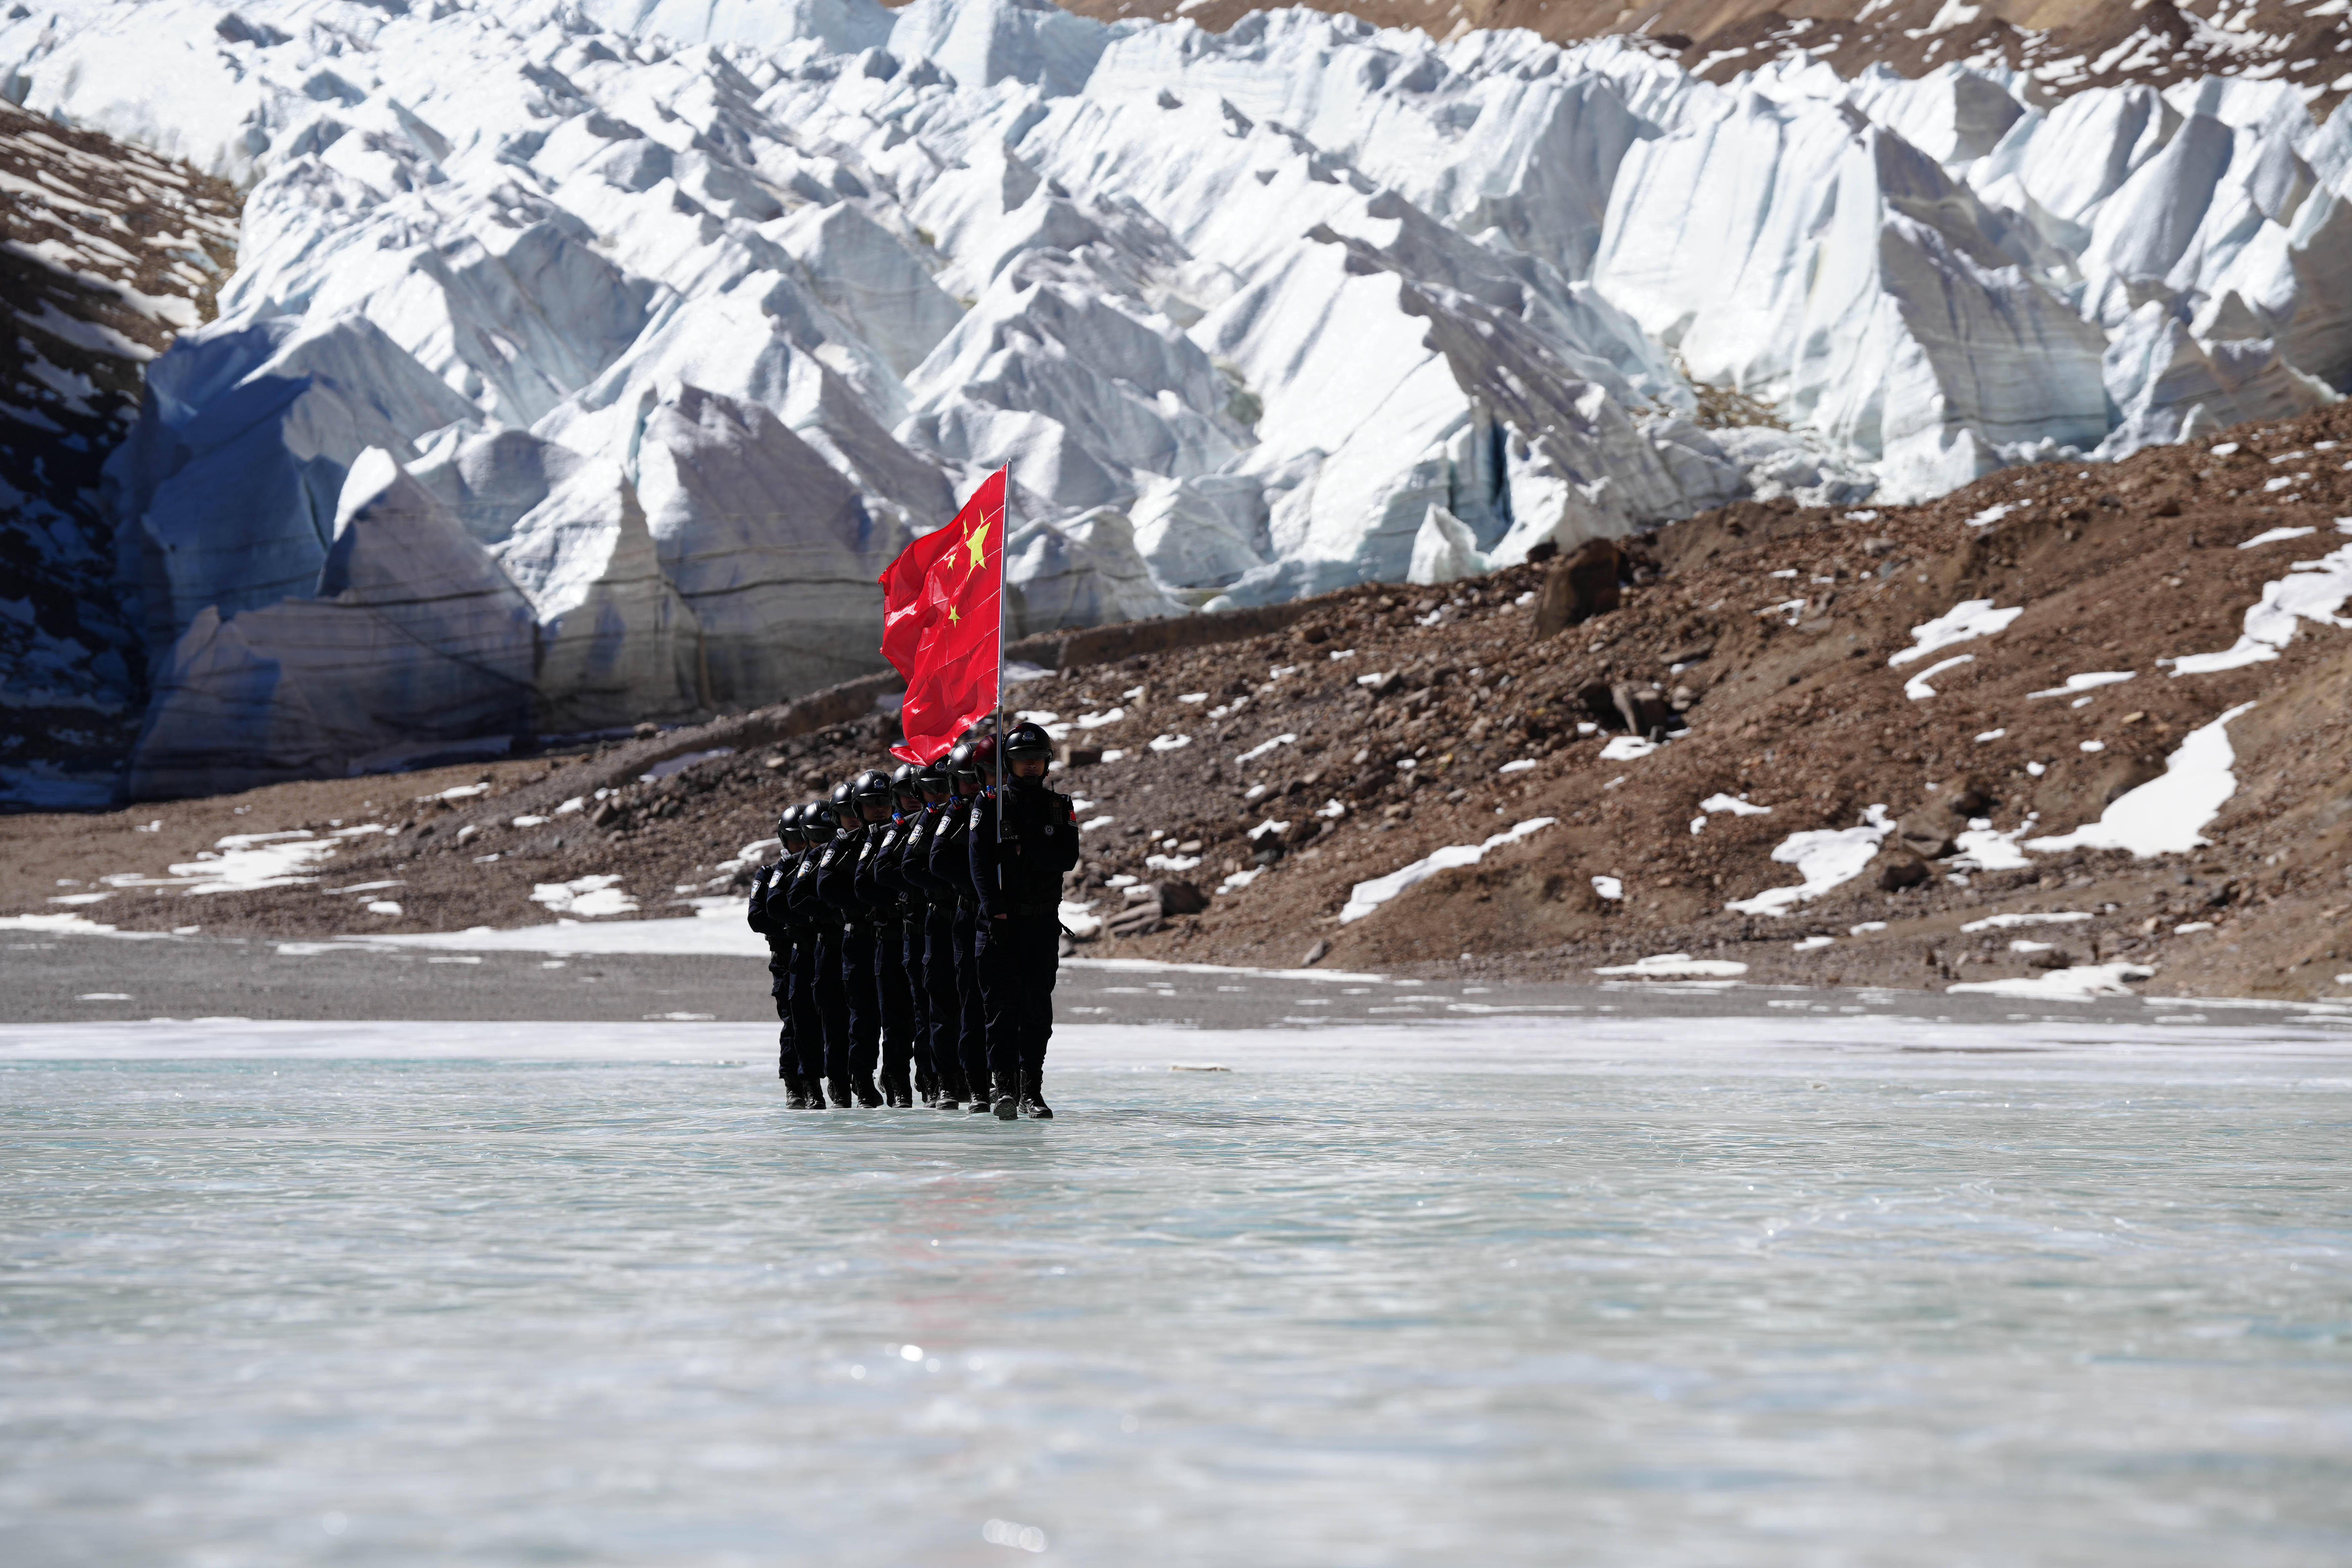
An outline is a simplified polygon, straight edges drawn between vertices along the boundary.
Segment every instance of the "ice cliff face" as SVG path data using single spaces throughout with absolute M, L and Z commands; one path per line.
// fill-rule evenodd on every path
M 443 739 L 595 727 L 761 702 L 874 667 L 879 568 L 991 467 L 1010 464 L 1020 526 L 1009 554 L 1021 630 L 1272 601 L 1370 578 L 1441 581 L 1760 490 L 1826 501 L 1925 497 L 2025 458 L 2105 453 L 2333 399 L 2352 373 L 2352 123 L 2315 126 L 2293 87 L 2241 81 L 2089 91 L 2051 105 L 2021 76 L 1952 67 L 1918 80 L 1780 65 L 1721 88 L 1615 40 L 1561 48 L 1519 32 L 1432 39 L 1297 10 L 1251 17 L 1221 37 L 1182 24 L 1097 23 L 1031 0 L 518 3 L 372 6 L 331 0 L 80 0 L 0 25 L 0 74 L 30 110 L 149 143 L 251 184 L 239 264 L 220 316 L 155 363 L 140 426 L 109 468 L 121 566 L 150 647 L 155 692 L 132 787 L 153 794 L 380 761 Z M 1789 427 L 1703 428 L 1695 380 L 1760 399 Z

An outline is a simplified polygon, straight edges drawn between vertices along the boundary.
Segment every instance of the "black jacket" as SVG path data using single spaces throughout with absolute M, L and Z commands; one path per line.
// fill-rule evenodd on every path
M 838 918 L 863 923 L 870 921 L 873 915 L 857 889 L 856 881 L 861 858 L 869 843 L 870 826 L 839 832 L 824 846 L 815 877 L 815 891 L 819 900 L 833 910 Z
M 818 891 L 819 877 L 828 842 L 802 851 L 790 879 L 771 894 L 772 910 L 779 901 L 786 917 L 799 929 L 814 934 L 822 925 L 838 925 L 839 914 L 826 904 Z
M 1046 788 L 1042 782 L 1010 781 L 1000 794 L 992 788 L 974 803 L 969 831 L 971 868 L 984 918 L 1016 912 L 1058 912 L 1063 877 L 1079 859 L 1078 833 L 1071 798 Z M 1003 819 L 1003 840 L 998 839 L 997 818 L 1001 809 Z
M 881 826 L 875 847 L 861 875 L 861 885 L 870 887 L 869 898 L 879 918 L 921 918 L 929 901 L 929 890 L 915 882 L 906 874 L 905 858 L 908 845 L 922 821 L 920 811 L 911 816 L 897 816 Z
M 942 805 L 940 818 L 932 830 L 929 847 L 929 871 L 935 881 L 950 889 L 959 903 L 975 907 L 979 901 L 969 848 L 969 830 L 974 801 L 960 796 Z
M 958 899 L 958 887 L 935 873 L 930 863 L 935 837 L 952 808 L 951 802 L 927 805 L 911 822 L 900 853 L 899 872 L 906 884 L 918 891 L 925 914 L 945 914 L 952 910 Z
M 807 851 L 803 850 L 782 856 L 771 865 L 762 867 L 755 876 L 747 911 L 747 922 L 752 931 L 768 938 L 772 947 L 787 942 L 799 933 L 800 921 L 790 910 L 785 892 Z

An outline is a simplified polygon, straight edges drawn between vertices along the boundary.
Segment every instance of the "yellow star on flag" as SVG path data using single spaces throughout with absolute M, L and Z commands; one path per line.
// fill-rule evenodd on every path
M 960 625 L 960 616 L 955 606 L 951 605 L 949 609 L 948 617 L 951 625 Z
M 970 550 L 970 567 L 975 571 L 983 562 L 984 543 L 989 525 L 983 519 L 967 538 Z

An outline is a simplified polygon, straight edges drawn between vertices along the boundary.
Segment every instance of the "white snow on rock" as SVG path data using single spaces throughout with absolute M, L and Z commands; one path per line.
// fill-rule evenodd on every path
M 2166 761 L 2166 773 L 2115 799 L 2098 820 L 2065 835 L 2027 840 L 2025 848 L 2044 852 L 2085 848 L 2125 849 L 2140 858 L 2188 852 L 2210 842 L 2200 835 L 2235 791 L 2234 753 L 2226 732 L 2227 724 L 2254 705 L 2247 702 L 2189 733 Z
M 1689 979 L 1727 979 L 1747 973 L 1748 965 L 1735 961 L 1695 959 L 1684 953 L 1648 955 L 1630 964 L 1597 968 L 1591 972 L 1602 976 L 1644 978 Z
M 2315 559 L 2294 563 L 2287 577 L 2266 584 L 2257 603 L 2245 613 L 2242 635 L 2231 648 L 2210 654 L 2193 655 L 2170 661 L 2172 676 L 2214 673 L 2274 658 L 2294 636 L 2297 618 L 2338 627 L 2352 627 L 2352 619 L 2336 614 L 2352 595 L 2352 544 Z
M 1947 993 L 1969 993 L 2041 1000 L 2087 1001 L 2102 997 L 2134 994 L 2127 982 L 2150 979 L 2156 972 L 2150 967 L 2123 962 L 2044 971 L 2032 976 L 1954 984 L 1946 987 Z
M 2122 683 L 2134 679 L 2135 671 L 2103 671 L 2072 674 L 2061 686 L 2027 692 L 2030 700 L 2055 697 L 2070 697 L 2105 686 Z
M 542 905 L 554 914 L 580 917 L 596 917 L 634 912 L 640 906 L 618 886 L 624 879 L 614 874 L 592 875 L 560 883 L 534 885 L 530 900 Z
M 1904 688 L 1905 695 L 1911 700 L 1922 700 L 1937 696 L 1937 689 L 1928 684 L 1929 679 L 1946 670 L 1975 662 L 1974 655 L 1959 655 L 1941 660 L 1907 679 Z
M 1378 908 L 1412 886 L 1443 870 L 1478 863 L 1488 851 L 1523 839 L 1554 824 L 1554 817 L 1538 817 L 1520 823 L 1508 830 L 1490 837 L 1478 845 L 1448 846 L 1385 876 L 1355 884 L 1340 914 L 1340 923 L 1349 923 L 1375 912 Z
M 1772 860 L 1796 867 L 1804 879 L 1800 884 L 1769 889 L 1752 898 L 1729 901 L 1725 907 L 1735 913 L 1782 916 L 1797 905 L 1819 897 L 1863 874 L 1896 823 L 1886 816 L 1883 804 L 1867 806 L 1863 823 L 1852 828 L 1811 830 L 1793 834 L 1772 850 Z
M 1890 657 L 1889 666 L 1899 667 L 1955 644 L 2000 633 L 2022 614 L 2022 606 L 1996 609 L 1992 599 L 1962 601 L 1943 615 L 1912 628 L 1915 645 Z
M 155 692 L 132 788 L 150 794 L 331 772 L 400 744 L 681 718 L 767 702 L 877 667 L 877 572 L 992 467 L 1010 465 L 1013 633 L 1271 602 L 1370 579 L 1438 584 L 1756 492 L 1840 505 L 1932 496 L 2011 461 L 2103 455 L 2328 402 L 2352 374 L 2352 124 L 2314 125 L 2291 83 L 2251 80 L 2085 91 L 2051 107 L 2005 69 L 1950 65 L 1918 81 L 1785 62 L 1718 88 L 1616 39 L 1559 47 L 1523 31 L 1464 31 L 1450 42 L 1307 10 L 1253 14 L 1228 30 L 1078 17 L 1042 1 L 700 0 L 437 0 L 430 7 L 321 0 L 58 0 L 0 20 L 0 74 L 30 110 L 177 154 L 250 186 L 239 259 L 219 314 L 152 363 L 147 405 L 109 480 Z M 1692 376 L 1760 398 L 1789 428 L 1702 429 Z
M 2095 918 L 2086 911 L 2057 911 L 2053 912 L 2020 912 L 1997 914 L 1964 923 L 1959 929 L 1966 934 L 1989 930 L 2001 930 L 2055 923 L 2078 923 Z

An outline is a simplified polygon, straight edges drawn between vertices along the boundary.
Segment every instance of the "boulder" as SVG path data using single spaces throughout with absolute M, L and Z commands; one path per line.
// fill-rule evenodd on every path
M 1534 608 L 1535 637 L 1544 638 L 1618 606 L 1621 552 L 1612 540 L 1591 538 L 1549 568 Z

